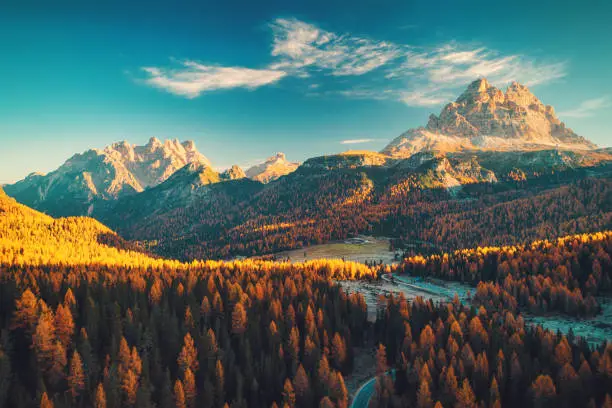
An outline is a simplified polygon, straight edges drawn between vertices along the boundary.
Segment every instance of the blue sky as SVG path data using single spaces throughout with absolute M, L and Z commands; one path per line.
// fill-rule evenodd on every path
M 377 150 L 406 129 L 425 124 L 430 112 L 436 113 L 471 81 L 483 76 L 499 87 L 514 79 L 527 84 L 545 104 L 554 105 L 561 119 L 577 132 L 604 146 L 612 145 L 611 119 L 612 115 L 612 48 L 608 43 L 611 36 L 612 6 L 606 1 L 419 1 L 172 1 L 55 1 L 5 0 L 0 6 L 0 48 L 4 57 L 0 66 L 0 183 L 14 181 L 33 171 L 51 171 L 76 152 L 122 140 L 144 145 L 149 137 L 191 139 L 216 167 L 226 167 L 235 163 L 246 166 L 281 150 L 294 160 L 351 149 Z

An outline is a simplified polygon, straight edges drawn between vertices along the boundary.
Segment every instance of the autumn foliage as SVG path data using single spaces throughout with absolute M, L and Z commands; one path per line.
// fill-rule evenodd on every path
M 390 295 L 382 298 L 377 322 L 369 322 L 365 297 L 344 292 L 335 280 L 378 279 L 381 269 L 351 262 L 323 260 L 298 263 L 247 260 L 230 262 L 212 261 L 181 262 L 156 258 L 135 250 L 98 222 L 82 218 L 54 220 L 0 196 L 0 407 L 86 407 L 107 408 L 130 407 L 347 407 L 350 398 L 345 379 L 355 372 L 356 350 L 370 350 L 375 356 L 376 391 L 371 404 L 378 407 L 429 406 L 568 406 L 601 406 L 609 402 L 612 385 L 612 344 L 591 348 L 585 342 L 528 326 L 512 308 L 496 301 L 477 309 L 458 303 L 437 304 L 418 298 L 412 302 Z M 500 266 L 511 254 L 519 263 L 515 273 L 512 265 L 504 278 L 522 279 L 535 275 L 524 271 L 553 271 L 545 277 L 570 289 L 577 288 L 593 295 L 609 288 L 609 233 L 535 243 L 517 250 L 501 249 L 487 252 Z M 472 257 L 480 259 L 480 251 L 450 254 L 462 276 L 500 283 L 487 262 L 472 268 Z M 424 270 L 438 260 L 421 258 L 418 263 Z M 542 256 L 549 266 L 527 268 Z M 413 259 L 401 267 L 417 268 Z M 594 278 L 597 288 L 587 283 Z

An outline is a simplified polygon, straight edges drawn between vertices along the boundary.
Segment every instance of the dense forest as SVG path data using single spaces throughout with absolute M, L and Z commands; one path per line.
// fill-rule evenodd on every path
M 377 376 L 376 393 L 370 405 L 376 407 L 500 407 L 504 406 L 545 407 L 610 407 L 612 386 L 612 342 L 593 350 L 580 341 L 537 328 L 527 328 L 522 318 L 509 311 L 490 311 L 483 308 L 466 308 L 457 303 L 438 305 L 420 300 L 410 303 L 401 297 L 389 297 L 376 325 L 380 343 L 377 352 Z
M 436 254 L 425 257 L 415 256 L 407 258 L 393 270 L 400 273 L 408 273 L 415 276 L 433 277 L 470 283 L 477 286 L 474 296 L 474 301 L 485 306 L 489 309 L 504 309 L 515 311 L 520 307 L 535 313 L 558 311 L 573 315 L 592 315 L 599 311 L 595 296 L 612 293 L 612 232 L 596 233 L 562 237 L 553 241 L 537 241 L 527 244 L 502 247 L 479 247 L 472 249 L 459 250 L 441 255 Z
M 371 349 L 376 356 L 377 386 L 371 405 L 376 407 L 491 406 L 609 406 L 612 387 L 612 345 L 603 344 L 594 349 L 577 339 L 526 326 L 517 310 L 497 304 L 468 307 L 457 302 L 435 303 L 418 298 L 411 302 L 401 297 L 381 296 L 377 321 L 369 321 L 364 296 L 345 292 L 335 281 L 362 279 L 374 281 L 386 269 L 348 262 L 323 260 L 298 263 L 259 261 L 196 261 L 185 263 L 153 257 L 136 249 L 98 222 L 85 218 L 53 219 L 14 202 L 0 193 L 0 406 L 13 407 L 253 407 L 347 407 L 350 398 L 345 379 L 353 374 L 356 352 Z M 609 250 L 610 233 L 571 238 L 552 243 L 533 243 L 529 250 L 545 250 L 542 257 L 558 258 L 561 251 L 600 262 L 599 285 L 609 284 L 609 259 L 600 253 Z M 464 276 L 488 280 L 486 267 Z M 596 275 L 596 268 L 591 266 L 589 275 Z M 519 276 L 525 265 L 518 263 Z

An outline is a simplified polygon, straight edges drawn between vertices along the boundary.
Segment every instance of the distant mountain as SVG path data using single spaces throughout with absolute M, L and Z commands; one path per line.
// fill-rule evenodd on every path
M 546 106 L 523 85 L 513 82 L 507 89 L 505 93 L 493 86 L 485 79 L 479 79 L 470 84 L 457 100 L 445 106 L 438 116 L 431 114 L 427 126 L 409 130 L 392 141 L 382 152 L 397 157 L 407 157 L 419 151 L 453 152 L 471 150 L 491 150 L 498 151 L 555 149 L 568 150 L 585 150 L 596 149 L 596 145 L 575 133 L 556 117 L 553 107 Z
M 262 163 L 249 168 L 246 172 L 247 177 L 253 180 L 265 183 L 275 180 L 294 171 L 299 167 L 299 163 L 289 162 L 284 153 L 277 153 L 277 154 L 267 159 Z
M 145 146 L 135 146 L 124 141 L 113 144 L 101 150 L 92 149 L 72 157 L 56 170 L 46 175 L 35 173 L 14 184 L 5 186 L 6 193 L 14 197 L 19 201 L 38 210 L 46 212 L 56 216 L 92 214 L 96 201 L 109 200 L 140 192 L 150 187 L 155 186 L 166 180 L 179 169 L 190 163 L 197 163 L 211 168 L 209 160 L 199 152 L 192 141 L 167 140 L 162 142 L 156 138 L 151 138 Z
M 233 165 L 232 167 L 224 171 L 220 174 L 221 179 L 224 180 L 234 180 L 239 179 L 246 178 L 246 174 L 242 168 L 236 165 Z

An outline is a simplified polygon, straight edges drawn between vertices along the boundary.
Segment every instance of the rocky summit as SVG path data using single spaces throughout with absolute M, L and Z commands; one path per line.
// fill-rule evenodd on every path
M 222 180 L 234 180 L 241 179 L 246 177 L 246 175 L 244 171 L 241 167 L 237 165 L 233 165 L 231 168 L 227 169 L 220 174 L 220 176 Z
M 478 79 L 470 84 L 458 98 L 444 107 L 439 115 L 431 115 L 426 126 L 409 130 L 395 139 L 383 149 L 383 153 L 398 157 L 406 157 L 420 151 L 451 152 L 469 150 L 538 150 L 555 148 L 563 150 L 584 150 L 593 149 L 597 146 L 574 132 L 558 119 L 552 106 L 545 105 L 524 85 L 514 82 L 504 92 L 492 85 L 485 79 Z
M 253 180 L 265 183 L 275 180 L 294 171 L 299 167 L 299 163 L 296 163 L 288 161 L 284 153 L 279 152 L 265 160 L 263 163 L 253 166 L 246 171 L 246 176 Z

